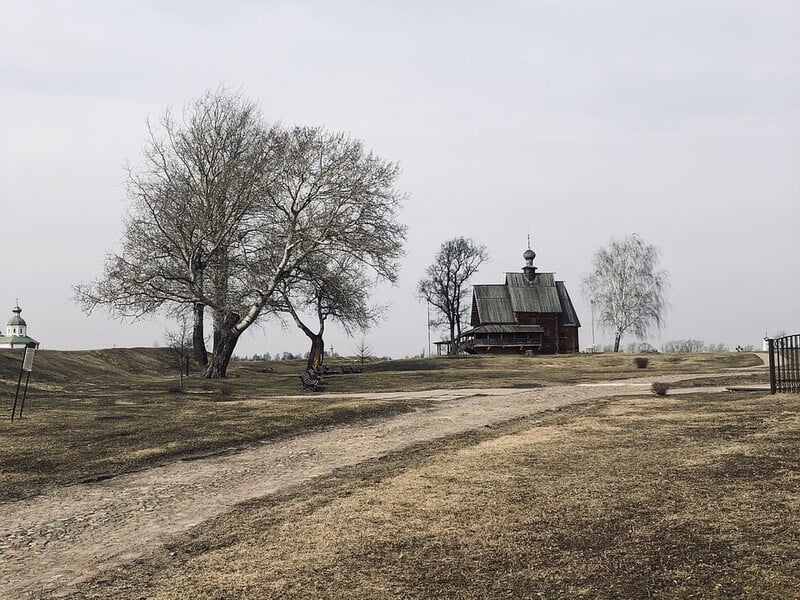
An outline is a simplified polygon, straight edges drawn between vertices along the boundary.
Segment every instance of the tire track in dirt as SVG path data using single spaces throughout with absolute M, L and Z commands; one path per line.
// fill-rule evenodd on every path
M 315 431 L 284 440 L 267 442 L 237 453 L 191 461 L 180 461 L 94 483 L 62 487 L 30 499 L 0 504 L 0 596 L 4 598 L 39 597 L 67 597 L 83 582 L 112 567 L 137 558 L 172 537 L 228 510 L 238 503 L 307 482 L 316 477 L 423 442 L 565 406 L 614 395 L 646 393 L 652 379 L 638 379 L 633 381 L 533 389 L 439 390 L 420 393 L 373 394 L 369 397 L 424 397 L 432 400 L 432 406 L 385 419 Z M 692 376 L 658 377 L 674 381 Z

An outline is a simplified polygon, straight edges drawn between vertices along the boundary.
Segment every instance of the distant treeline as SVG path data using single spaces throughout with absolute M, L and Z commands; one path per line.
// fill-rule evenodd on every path
M 232 358 L 235 361 L 288 361 L 293 360 L 308 359 L 310 353 L 308 352 L 295 354 L 291 352 L 274 353 L 276 354 L 274 356 L 268 352 L 264 354 L 254 354 L 251 356 L 246 355 L 240 356 L 235 354 Z M 339 355 L 335 353 L 332 355 L 327 351 L 323 354 L 327 358 L 333 356 L 335 357 Z
M 728 352 L 732 350 L 725 344 L 723 343 L 713 344 L 715 343 L 707 344 L 702 340 L 692 339 L 686 339 L 682 340 L 675 340 L 666 342 L 661 345 L 660 351 L 665 353 L 705 353 Z M 649 353 L 658 352 L 659 350 L 652 345 L 646 342 L 632 342 L 625 345 L 621 350 L 627 353 L 635 354 L 640 353 Z M 595 349 L 596 352 L 613 352 L 613 344 L 606 345 L 598 345 Z M 751 344 L 744 346 L 738 346 L 734 349 L 738 352 L 745 351 L 755 351 L 755 347 Z

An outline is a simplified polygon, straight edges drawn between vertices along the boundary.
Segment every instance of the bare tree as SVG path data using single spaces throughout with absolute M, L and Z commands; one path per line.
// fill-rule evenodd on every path
M 462 326 L 469 305 L 466 300 L 469 294 L 465 284 L 490 257 L 484 245 L 476 244 L 471 238 L 457 237 L 444 242 L 434 257 L 434 262 L 425 270 L 425 277 L 418 282 L 417 293 L 419 297 L 432 305 L 439 318 L 435 322 L 439 324 L 446 324 L 450 334 L 450 353 L 455 354 L 458 350 L 457 340 L 461 337 Z
M 706 345 L 704 341 L 693 339 L 685 339 L 681 340 L 675 340 L 663 343 L 662 345 L 662 351 L 666 353 L 700 353 L 706 351 Z
M 76 298 L 87 313 L 104 304 L 116 315 L 135 319 L 164 308 L 179 312 L 189 306 L 193 315 L 193 347 L 196 360 L 203 365 L 208 363 L 203 324 L 205 307 L 222 301 L 232 261 L 232 249 L 251 225 L 253 207 L 263 196 L 265 172 L 270 152 L 270 132 L 264 129 L 257 105 L 225 89 L 206 94 L 186 106 L 180 119 L 167 110 L 156 128 L 148 122 L 149 135 L 140 164 L 135 167 L 127 165 L 127 190 L 130 201 L 120 252 L 106 256 L 105 275 L 94 283 L 75 286 Z
M 372 350 L 372 346 L 366 342 L 366 337 L 362 331 L 362 335 L 358 344 L 356 348 L 356 356 L 360 359 L 360 363 L 363 367 L 366 357 L 367 359 L 371 354 Z
M 338 322 L 349 336 L 355 329 L 366 330 L 378 321 L 382 313 L 381 307 L 371 306 L 368 302 L 375 281 L 367 278 L 362 264 L 348 256 L 333 257 L 326 255 L 320 255 L 297 269 L 292 278 L 284 281 L 281 287 L 281 300 L 276 309 L 290 314 L 296 324 L 311 341 L 311 347 L 308 356 L 308 368 L 317 369 L 323 364 L 325 351 L 324 340 L 325 324 L 331 320 Z M 317 324 L 315 331 L 296 307 L 304 307 L 313 312 Z
M 703 340 L 689 339 L 666 341 L 662 346 L 662 351 L 666 353 L 704 353 L 727 352 L 730 350 L 725 343 L 712 344 L 706 344 Z
M 195 346 L 201 343 L 204 310 L 210 309 L 213 326 L 213 354 L 206 370 L 206 377 L 224 377 L 239 336 L 270 309 L 282 282 L 319 250 L 351 257 L 389 279 L 393 277 L 405 237 L 405 227 L 395 221 L 402 197 L 393 189 L 399 168 L 365 150 L 361 142 L 341 133 L 330 133 L 320 128 L 266 128 L 255 105 L 225 90 L 209 93 L 187 108 L 180 123 L 166 114 L 160 135 L 151 130 L 143 167 L 129 170 L 129 188 L 132 202 L 120 253 L 108 256 L 104 276 L 92 284 L 76 286 L 76 297 L 87 312 L 102 304 L 121 316 L 135 318 L 159 310 L 191 305 L 195 316 Z
M 618 352 L 622 335 L 629 331 L 642 341 L 652 326 L 661 327 L 668 305 L 666 294 L 668 284 L 666 271 L 658 268 L 659 254 L 657 247 L 647 244 L 635 233 L 620 240 L 612 239 L 608 248 L 601 248 L 595 255 L 593 261 L 593 272 L 585 277 L 583 283 L 583 293 L 600 309 L 599 324 L 615 334 L 614 352 Z
M 189 361 L 193 353 L 192 329 L 193 329 L 185 315 L 181 315 L 176 328 L 165 331 L 165 340 L 174 357 L 180 373 L 180 390 L 183 386 L 183 379 L 184 375 L 188 376 L 189 372 Z
M 260 224 L 242 276 L 236 281 L 246 292 L 242 295 L 249 301 L 241 308 L 234 306 L 214 310 L 215 348 L 211 376 L 224 376 L 224 370 L 238 338 L 274 300 L 279 286 L 311 258 L 323 251 L 331 255 L 347 256 L 372 269 L 381 277 L 393 281 L 397 270 L 397 259 L 401 256 L 406 228 L 395 220 L 402 198 L 393 188 L 398 172 L 398 167 L 365 151 L 361 142 L 340 133 L 329 133 L 322 129 L 297 127 L 277 135 L 275 158 L 271 166 L 273 175 L 258 217 Z

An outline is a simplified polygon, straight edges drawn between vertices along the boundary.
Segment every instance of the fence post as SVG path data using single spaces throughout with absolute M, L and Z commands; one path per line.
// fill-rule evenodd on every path
M 796 334 L 790 337 L 788 361 L 790 365 L 790 372 L 791 372 L 789 384 L 785 391 L 788 391 L 796 393 L 800 392 L 800 357 L 797 356 L 800 351 L 800 335 Z
M 775 395 L 776 391 L 776 375 L 775 370 L 774 347 L 774 339 L 770 338 L 768 341 L 769 365 L 770 383 L 770 393 Z

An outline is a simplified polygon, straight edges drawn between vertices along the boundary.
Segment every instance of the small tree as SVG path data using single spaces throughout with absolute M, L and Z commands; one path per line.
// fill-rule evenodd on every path
M 290 314 L 296 324 L 311 341 L 311 347 L 307 357 L 307 368 L 316 369 L 322 366 L 325 357 L 324 336 L 326 323 L 330 320 L 338 322 L 347 334 L 351 335 L 354 328 L 365 330 L 377 322 L 382 314 L 381 308 L 369 305 L 369 297 L 376 281 L 366 278 L 363 264 L 347 256 L 331 256 L 321 255 L 299 267 L 293 277 L 284 281 L 280 290 L 281 300 L 276 306 L 277 310 Z M 315 327 L 301 314 L 297 307 L 306 307 L 314 313 Z M 394 282 L 394 273 L 389 273 L 387 278 Z
M 621 240 L 612 239 L 608 248 L 601 248 L 595 255 L 593 261 L 593 272 L 585 277 L 583 283 L 583 292 L 600 310 L 599 319 L 600 325 L 615 333 L 614 352 L 618 352 L 622 335 L 629 331 L 642 341 L 652 326 L 661 327 L 667 306 L 666 293 L 668 285 L 666 271 L 658 268 L 659 252 L 655 246 L 646 244 L 638 235 L 633 234 Z
M 372 351 L 372 346 L 368 344 L 364 335 L 363 334 L 358 345 L 356 348 L 356 355 L 360 360 L 361 365 L 363 366 L 366 358 L 370 356 Z
M 450 336 L 450 354 L 456 354 L 458 350 L 458 340 L 461 336 L 462 324 L 468 308 L 466 283 L 489 258 L 486 248 L 469 238 L 460 237 L 444 241 L 434 258 L 434 262 L 425 270 L 425 277 L 418 282 L 417 295 L 433 307 L 439 318 L 433 322 L 438 325 L 447 324 Z
M 165 340 L 169 349 L 174 357 L 180 373 L 180 389 L 182 389 L 184 375 L 188 376 L 189 372 L 189 362 L 193 352 L 193 327 L 189 322 L 185 315 L 182 315 L 178 321 L 177 328 L 165 331 Z

